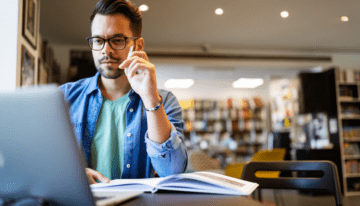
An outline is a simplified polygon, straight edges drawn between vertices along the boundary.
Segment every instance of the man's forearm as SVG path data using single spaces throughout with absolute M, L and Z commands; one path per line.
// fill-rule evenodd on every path
M 156 111 L 147 112 L 147 113 L 148 135 L 149 139 L 160 144 L 165 142 L 165 141 L 169 139 L 171 130 L 171 124 L 166 114 L 164 109 L 163 104 L 161 104 L 159 109 Z

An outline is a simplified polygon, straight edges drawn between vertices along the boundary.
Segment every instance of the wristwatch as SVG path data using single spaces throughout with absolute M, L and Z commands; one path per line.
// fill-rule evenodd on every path
M 160 95 L 160 100 L 159 104 L 154 107 L 149 109 L 145 108 L 145 110 L 149 112 L 156 111 L 159 109 L 162 103 L 163 98 L 160 94 L 159 97 Z

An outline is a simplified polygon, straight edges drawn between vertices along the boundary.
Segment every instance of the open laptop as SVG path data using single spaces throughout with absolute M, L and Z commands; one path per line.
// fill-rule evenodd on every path
M 141 192 L 132 193 L 128 192 L 115 196 L 104 198 L 98 198 L 101 200 L 95 202 L 87 178 L 85 171 L 85 162 L 78 146 L 70 119 L 68 107 L 63 94 L 55 85 L 23 89 L 19 89 L 14 92 L 0 92 L 0 199 L 2 200 L 26 198 L 31 196 L 44 198 L 52 203 L 51 205 L 87 205 L 91 206 L 98 205 L 113 205 L 139 195 Z

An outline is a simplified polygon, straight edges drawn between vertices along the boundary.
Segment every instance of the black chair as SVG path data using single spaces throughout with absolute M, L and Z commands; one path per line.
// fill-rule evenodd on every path
M 273 161 L 269 162 L 250 162 L 245 165 L 242 175 L 242 179 L 248 181 L 255 182 L 259 184 L 259 188 L 276 189 L 290 189 L 313 190 L 319 190 L 331 192 L 335 196 L 336 204 L 338 206 L 342 206 L 341 192 L 340 187 L 339 178 L 336 166 L 333 162 L 329 161 Z M 258 171 L 304 171 L 308 172 L 319 171 L 323 173 L 323 177 L 289 177 L 269 178 L 259 178 L 254 174 Z

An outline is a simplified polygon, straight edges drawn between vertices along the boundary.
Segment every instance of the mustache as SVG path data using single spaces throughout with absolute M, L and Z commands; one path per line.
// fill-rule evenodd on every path
M 110 55 L 111 56 L 105 56 L 100 59 L 99 58 L 99 63 L 101 63 L 106 60 L 107 61 L 112 60 L 113 61 L 120 62 L 121 59 L 119 58 L 115 58 Z

